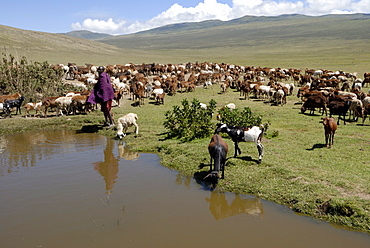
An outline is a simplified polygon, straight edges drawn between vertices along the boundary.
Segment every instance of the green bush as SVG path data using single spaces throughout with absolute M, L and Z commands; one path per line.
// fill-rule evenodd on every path
M 232 109 L 232 110 L 226 107 L 223 108 L 221 108 L 218 112 L 220 121 L 224 123 L 233 126 L 239 126 L 243 127 L 254 126 L 258 126 L 260 125 L 262 121 L 262 117 L 253 115 L 252 111 L 249 107 L 245 107 L 245 108 L 241 110 L 237 109 Z
M 36 94 L 39 94 L 44 97 L 51 96 L 57 96 L 65 94 L 67 91 L 74 90 L 74 87 L 63 84 L 63 71 L 60 69 L 53 69 L 48 62 L 28 62 L 25 56 L 18 60 L 14 56 L 3 54 L 2 62 L 0 60 L 0 95 L 13 94 L 17 92 L 24 96 L 29 101 L 36 102 Z
M 194 99 L 190 104 L 187 99 L 183 99 L 181 107 L 176 105 L 174 106 L 172 111 L 167 111 L 165 114 L 166 119 L 164 123 L 164 127 L 169 130 L 167 134 L 169 138 L 179 138 L 185 141 L 202 138 L 208 137 L 213 132 L 214 128 L 211 121 L 216 107 L 216 102 L 212 99 L 207 106 L 207 109 L 202 108 L 198 99 Z

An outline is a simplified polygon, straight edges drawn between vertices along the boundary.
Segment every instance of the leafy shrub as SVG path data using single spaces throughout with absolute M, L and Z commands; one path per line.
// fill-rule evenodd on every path
M 232 126 L 240 126 L 244 127 L 253 126 L 258 126 L 261 124 L 262 120 L 261 116 L 256 116 L 254 115 L 249 107 L 245 107 L 245 108 L 241 110 L 237 109 L 232 110 L 226 107 L 222 108 L 218 111 L 219 117 L 222 122 Z
M 209 136 L 213 131 L 214 127 L 211 122 L 216 106 L 216 102 L 212 99 L 207 106 L 207 109 L 202 108 L 199 101 L 195 98 L 190 104 L 186 98 L 182 102 L 182 106 L 173 105 L 173 110 L 165 113 L 166 120 L 163 125 L 168 130 L 168 137 L 173 138 L 180 138 L 186 140 L 191 140 L 199 138 L 204 138 Z
M 48 96 L 56 96 L 65 94 L 68 90 L 74 90 L 74 88 L 63 83 L 63 71 L 60 69 L 54 70 L 48 62 L 28 62 L 25 56 L 18 60 L 14 56 L 3 54 L 3 58 L 0 62 L 0 95 L 11 94 L 18 92 L 22 95 L 29 101 L 35 101 L 36 94 L 40 94 L 45 97 Z

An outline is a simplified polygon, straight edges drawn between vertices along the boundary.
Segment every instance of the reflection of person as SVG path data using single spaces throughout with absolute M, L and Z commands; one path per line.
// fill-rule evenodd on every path
M 87 101 L 88 102 L 92 104 L 94 104 L 99 103 L 101 106 L 101 110 L 104 114 L 105 120 L 105 125 L 110 127 L 108 128 L 110 128 L 114 126 L 114 122 L 113 117 L 111 112 L 112 104 L 112 100 L 113 100 L 115 96 L 114 94 L 114 90 L 110 82 L 110 78 L 108 74 L 105 71 L 104 73 L 105 69 L 103 66 L 99 66 L 97 70 L 98 74 L 99 72 L 99 77 L 97 82 L 94 87 Z
M 103 176 L 105 182 L 106 188 L 106 193 L 109 194 L 111 193 L 115 183 L 118 176 L 119 166 L 119 159 L 116 158 L 113 153 L 113 149 L 114 147 L 115 141 L 112 139 L 107 138 L 107 145 L 105 150 L 104 151 L 104 161 L 102 162 L 98 162 L 94 163 L 94 169 L 98 171 L 101 176 Z

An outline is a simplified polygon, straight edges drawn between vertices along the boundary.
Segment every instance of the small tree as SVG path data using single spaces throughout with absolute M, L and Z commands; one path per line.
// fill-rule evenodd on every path
M 182 102 L 182 107 L 175 105 L 172 111 L 167 111 L 165 114 L 166 120 L 163 125 L 168 129 L 168 137 L 173 138 L 180 138 L 186 140 L 191 140 L 199 138 L 203 138 L 207 137 L 212 133 L 214 128 L 211 122 L 216 106 L 216 102 L 212 99 L 209 103 L 206 109 L 200 106 L 200 102 L 195 98 L 190 104 L 186 98 Z

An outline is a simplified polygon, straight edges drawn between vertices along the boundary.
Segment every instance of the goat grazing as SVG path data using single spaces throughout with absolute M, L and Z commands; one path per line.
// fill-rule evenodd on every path
M 324 127 L 325 133 L 325 140 L 326 142 L 325 146 L 330 148 L 334 143 L 334 136 L 335 132 L 337 129 L 337 124 L 334 118 L 330 117 L 325 117 L 321 119 Z
M 228 153 L 228 147 L 227 143 L 223 140 L 221 136 L 217 134 L 214 134 L 211 139 L 209 146 L 208 144 L 208 149 L 210 156 L 210 172 L 204 179 L 209 177 L 217 182 L 219 178 L 223 179 L 224 177 L 224 169 L 226 161 L 227 151 Z M 212 170 L 212 159 L 214 165 Z M 221 177 L 220 175 L 220 171 L 222 171 Z
M 136 121 L 138 118 L 137 114 L 131 113 L 130 113 L 120 117 L 117 121 L 117 136 L 120 140 L 121 139 L 126 136 L 126 134 L 128 127 L 133 126 L 135 126 L 135 132 L 137 136 L 138 134 L 138 130 L 139 128 L 137 123 L 136 122 Z
M 239 142 L 255 142 L 255 145 L 256 143 L 259 154 L 259 158 L 258 163 L 261 163 L 263 156 L 263 149 L 264 147 L 261 142 L 264 131 L 264 127 L 262 124 L 261 127 L 256 126 L 248 127 L 240 127 L 230 126 L 226 124 L 222 123 L 218 123 L 215 132 L 216 134 L 220 132 L 228 134 L 234 143 L 235 149 L 234 157 L 237 157 L 238 154 L 241 154 L 241 151 L 238 145 Z

